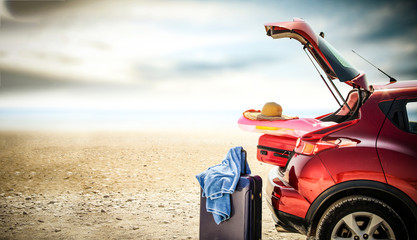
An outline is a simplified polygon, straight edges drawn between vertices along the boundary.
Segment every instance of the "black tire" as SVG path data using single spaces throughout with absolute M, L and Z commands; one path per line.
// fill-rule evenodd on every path
M 351 196 L 339 200 L 330 206 L 324 213 L 319 222 L 316 233 L 316 239 L 320 240 L 343 239 L 353 239 L 357 240 L 368 239 L 386 239 L 390 240 L 394 239 L 399 240 L 404 240 L 409 239 L 405 225 L 399 215 L 389 206 L 383 202 L 374 198 L 363 196 Z

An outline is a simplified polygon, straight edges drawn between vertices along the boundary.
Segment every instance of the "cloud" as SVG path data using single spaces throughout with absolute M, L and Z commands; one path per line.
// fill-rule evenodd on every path
M 367 8 L 365 5 L 363 12 L 367 11 L 367 14 L 362 17 L 362 23 L 367 25 L 366 29 L 362 35 L 362 39 L 375 42 L 401 38 L 408 38 L 415 37 L 417 33 L 417 16 L 414 14 L 417 9 L 417 2 L 413 1 L 382 1 L 375 5 L 371 8 Z
M 57 81 L 54 79 L 48 79 L 44 77 L 31 74 L 26 74 L 19 72 L 14 72 L 2 71 L 0 75 L 0 84 L 1 82 L 0 93 L 3 94 L 7 94 L 11 92 L 22 91 L 26 92 L 28 91 L 32 91 L 48 89 L 59 87 L 65 87 L 72 84 L 70 80 L 69 82 L 63 81 Z

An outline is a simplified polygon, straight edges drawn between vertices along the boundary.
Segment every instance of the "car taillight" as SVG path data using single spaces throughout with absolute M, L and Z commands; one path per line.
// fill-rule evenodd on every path
M 281 197 L 281 194 L 276 192 L 273 192 L 272 196 L 278 199 L 282 198 Z
M 353 139 L 341 138 L 336 138 L 338 139 L 320 140 L 316 142 L 310 142 L 301 140 L 295 149 L 295 152 L 299 154 L 310 155 L 314 155 L 320 152 L 328 149 L 337 148 L 349 147 L 353 147 L 357 145 L 357 141 L 351 140 Z
M 314 155 L 322 151 L 329 149 L 347 147 L 352 147 L 357 145 L 357 141 L 353 139 L 345 138 L 334 138 L 326 137 L 330 134 L 353 125 L 359 121 L 357 119 L 352 121 L 346 122 L 335 125 L 312 132 L 308 133 L 302 137 L 298 139 L 296 144 L 295 151 L 296 153 L 306 155 Z

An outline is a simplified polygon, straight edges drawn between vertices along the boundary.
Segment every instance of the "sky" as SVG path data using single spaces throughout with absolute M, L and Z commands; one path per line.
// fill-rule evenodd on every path
M 361 1 L 299 0 L 237 1 L 213 1 L 193 0 L 163 1 L 119 0 L 15 1 L 3 0 L 0 4 L 0 130 L 132 130 L 155 129 L 237 129 L 237 120 L 243 111 L 250 109 L 261 109 L 265 102 L 274 101 L 281 104 L 285 115 L 304 117 L 316 117 L 336 110 L 338 106 L 297 41 L 288 39 L 273 39 L 265 35 L 264 23 L 290 21 L 295 17 L 304 18 L 316 33 L 325 32 L 325 38 L 357 68 L 366 73 L 370 84 L 387 83 L 389 79 L 353 53 L 352 49 L 400 81 L 417 79 L 417 44 L 415 40 L 417 35 L 416 2 L 375 0 Z M 337 86 L 345 93 L 350 89 L 340 82 Z

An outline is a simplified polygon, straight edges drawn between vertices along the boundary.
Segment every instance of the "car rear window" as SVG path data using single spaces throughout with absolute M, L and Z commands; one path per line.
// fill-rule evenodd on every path
M 355 68 L 345 59 L 343 57 L 336 49 L 325 40 L 321 37 L 318 37 L 319 43 L 319 48 L 325 56 L 327 60 L 328 60 L 339 80 L 343 82 L 354 79 L 355 77 L 359 75 L 359 71 Z

